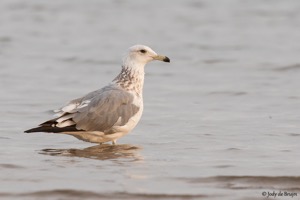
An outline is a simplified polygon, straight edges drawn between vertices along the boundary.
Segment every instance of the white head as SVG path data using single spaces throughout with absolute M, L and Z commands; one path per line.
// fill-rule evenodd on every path
M 149 62 L 154 60 L 158 60 L 166 62 L 170 62 L 170 59 L 167 57 L 163 55 L 159 55 L 150 48 L 150 47 L 142 45 L 135 45 L 131 47 L 130 47 L 126 55 L 124 56 L 123 61 L 123 66 L 129 66 L 127 65 L 136 66 L 143 66 Z

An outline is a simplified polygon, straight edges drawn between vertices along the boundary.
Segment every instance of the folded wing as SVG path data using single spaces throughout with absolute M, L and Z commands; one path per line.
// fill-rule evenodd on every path
M 58 110 L 55 111 L 57 117 L 41 124 L 36 128 L 25 131 L 26 132 L 64 132 L 87 131 L 98 131 L 110 134 L 114 126 L 121 126 L 126 125 L 130 118 L 138 112 L 140 108 L 133 103 L 134 98 L 133 95 L 116 86 L 108 86 L 102 89 L 92 92 L 81 98 L 70 101 L 67 105 Z

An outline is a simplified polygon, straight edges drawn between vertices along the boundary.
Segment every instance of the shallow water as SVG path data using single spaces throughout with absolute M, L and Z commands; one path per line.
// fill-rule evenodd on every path
M 202 0 L 170 1 L 92 1 L 75 0 L 71 1 L 1 0 L 0 5 L 0 86 L 2 93 L 0 100 L 0 182 L 0 199 L 205 199 L 264 199 L 262 192 L 284 194 L 277 199 L 300 199 L 299 123 L 300 115 L 299 72 L 300 3 L 295 0 L 279 1 L 256 0 L 246 1 L 237 0 L 217 1 Z M 156 51 L 171 58 L 170 64 L 156 62 L 148 65 L 144 93 L 145 110 L 138 127 L 130 134 L 119 140 L 119 146 L 99 146 L 83 142 L 69 136 L 52 134 L 24 134 L 23 131 L 51 117 L 50 110 L 58 108 L 70 99 L 78 97 L 92 90 L 102 87 L 114 78 L 120 69 L 120 59 L 126 48 L 137 43 L 149 45 Z

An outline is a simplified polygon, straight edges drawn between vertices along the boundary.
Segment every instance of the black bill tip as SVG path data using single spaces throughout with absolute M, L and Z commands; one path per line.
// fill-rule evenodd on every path
M 166 57 L 162 60 L 165 62 L 170 62 L 170 59 L 167 57 Z

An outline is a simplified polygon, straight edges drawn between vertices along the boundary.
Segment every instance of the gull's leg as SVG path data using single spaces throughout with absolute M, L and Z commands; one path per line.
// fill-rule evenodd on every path
M 116 140 L 113 140 L 112 143 L 112 145 L 116 145 Z

